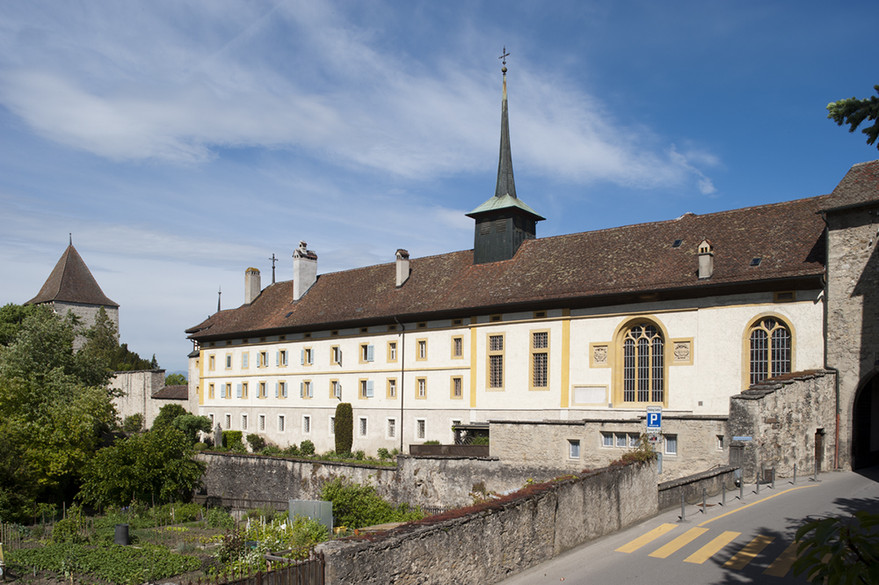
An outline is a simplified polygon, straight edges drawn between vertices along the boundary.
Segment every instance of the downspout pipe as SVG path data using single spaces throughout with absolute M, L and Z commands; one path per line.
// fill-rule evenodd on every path
M 840 399 L 840 374 L 839 369 L 828 364 L 829 300 L 829 262 L 825 267 L 823 297 L 823 323 L 824 345 L 824 369 L 834 373 L 835 420 L 834 439 L 834 458 L 833 467 L 835 471 L 840 469 L 839 461 L 840 445 L 840 416 L 841 412 Z M 829 225 L 826 213 L 820 212 L 825 224 L 825 248 L 829 250 Z
M 398 390 L 400 401 L 400 422 L 399 429 L 400 445 L 399 450 L 401 454 L 404 452 L 404 436 L 403 432 L 404 420 L 404 401 L 405 393 L 404 389 L 405 361 L 405 326 L 394 315 L 394 321 L 401 328 L 400 336 L 401 342 L 400 355 L 399 357 L 401 366 L 400 375 L 400 384 Z

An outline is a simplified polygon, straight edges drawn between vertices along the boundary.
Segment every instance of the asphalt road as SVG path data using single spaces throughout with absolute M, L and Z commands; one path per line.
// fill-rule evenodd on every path
M 820 475 L 818 483 L 809 478 L 799 478 L 795 485 L 789 480 L 779 480 L 774 489 L 762 484 L 758 495 L 753 484 L 746 486 L 743 500 L 738 500 L 738 491 L 727 494 L 725 506 L 720 504 L 721 497 L 709 498 L 705 513 L 700 507 L 688 506 L 685 510 L 685 522 L 680 521 L 680 507 L 622 531 L 586 544 L 504 581 L 502 585 L 581 584 L 624 585 L 705 584 L 719 585 L 748 583 L 773 584 L 808 583 L 804 578 L 794 578 L 789 568 L 794 558 L 792 545 L 795 532 L 806 519 L 826 515 L 846 515 L 862 508 L 879 513 L 879 467 L 857 472 L 831 472 Z

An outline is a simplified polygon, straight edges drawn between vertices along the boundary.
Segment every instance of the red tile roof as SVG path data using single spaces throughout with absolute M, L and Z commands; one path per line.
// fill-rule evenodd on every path
M 827 204 L 826 196 L 701 215 L 687 214 L 678 219 L 525 241 L 511 260 L 474 265 L 472 249 L 410 260 L 411 276 L 404 285 L 396 289 L 394 262 L 321 275 L 299 302 L 292 302 L 292 281 L 279 282 L 264 289 L 252 304 L 217 313 L 187 331 L 193 339 L 216 339 L 290 331 L 350 327 L 372 323 L 392 323 L 394 318 L 417 320 L 552 306 L 592 306 L 641 300 L 640 294 L 664 294 L 664 298 L 718 294 L 722 292 L 804 286 L 817 287 L 825 266 L 824 222 L 817 212 Z M 714 247 L 714 273 L 709 279 L 697 279 L 697 245 L 706 238 Z M 760 266 L 751 266 L 752 258 L 761 258 Z M 680 248 L 671 247 L 677 239 L 683 240 Z
M 826 204 L 826 210 L 850 208 L 866 204 L 874 204 L 879 203 L 879 160 L 854 165 L 830 195 Z
M 156 399 L 179 400 L 188 400 L 188 385 L 171 385 L 169 386 L 165 386 L 156 392 L 152 394 L 151 398 Z

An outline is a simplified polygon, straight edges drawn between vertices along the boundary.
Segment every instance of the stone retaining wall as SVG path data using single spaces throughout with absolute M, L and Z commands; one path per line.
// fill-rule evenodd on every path
M 476 488 L 482 488 L 486 491 L 504 494 L 517 490 L 531 480 L 539 482 L 570 473 L 570 470 L 506 465 L 493 458 L 455 457 L 427 458 L 398 455 L 396 467 L 313 461 L 240 454 L 201 453 L 196 457 L 207 465 L 203 481 L 207 497 L 218 497 L 230 500 L 248 499 L 262 501 L 297 499 L 318 499 L 322 484 L 339 477 L 344 477 L 355 483 L 373 485 L 381 496 L 393 502 L 433 508 L 451 508 L 472 504 L 470 493 Z
M 735 490 L 736 467 L 723 466 L 714 469 L 682 478 L 660 483 L 658 488 L 659 510 L 664 510 L 680 505 L 682 493 L 685 501 L 690 504 L 700 502 L 704 488 L 706 496 L 714 496 L 720 493 L 724 487 L 728 490 Z
M 752 482 L 763 470 L 774 469 L 777 477 L 792 477 L 795 463 L 800 474 L 813 472 L 817 455 L 823 462 L 823 470 L 831 468 L 833 460 L 833 435 L 835 424 L 835 377 L 831 372 L 818 370 L 791 374 L 787 376 L 768 380 L 730 399 L 729 432 L 730 438 L 741 437 L 748 440 L 731 442 L 732 449 L 741 449 L 741 461 L 736 461 L 732 455 L 729 464 L 741 466 L 745 480 Z
M 582 543 L 616 531 L 657 513 L 656 470 L 653 464 L 615 466 L 527 489 L 505 500 L 457 517 L 453 513 L 366 538 L 331 541 L 320 546 L 326 557 L 326 585 L 366 584 L 483 585 L 498 582 L 514 574 L 548 560 Z

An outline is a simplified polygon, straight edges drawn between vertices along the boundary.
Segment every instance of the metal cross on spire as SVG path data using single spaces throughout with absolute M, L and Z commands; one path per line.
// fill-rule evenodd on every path
M 275 284 L 276 281 L 275 276 L 275 265 L 278 259 L 273 252 L 271 259 L 270 257 L 270 259 L 272 263 L 272 284 Z
M 506 57 L 510 56 L 510 53 L 507 52 L 505 46 L 503 48 L 502 55 L 497 58 L 501 59 L 503 67 L 502 68 L 502 73 L 505 75 L 507 71 L 506 64 Z

